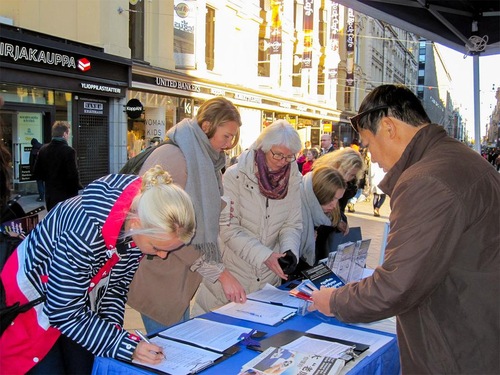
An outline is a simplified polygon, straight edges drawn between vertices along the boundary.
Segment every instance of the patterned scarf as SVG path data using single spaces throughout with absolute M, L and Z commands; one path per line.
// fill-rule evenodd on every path
M 185 157 L 187 165 L 187 180 L 185 190 L 191 198 L 195 210 L 196 220 L 196 233 L 191 243 L 204 255 L 204 260 L 209 263 L 221 263 L 222 261 L 217 239 L 219 228 L 219 218 L 221 207 L 221 198 L 223 190 L 221 170 L 225 164 L 225 152 L 218 152 L 213 149 L 208 138 L 196 121 L 191 119 L 184 119 L 167 132 L 167 136 L 174 144 L 178 145 Z
M 279 200 L 285 198 L 287 194 L 291 168 L 291 164 L 287 163 L 284 167 L 277 171 L 270 171 L 265 160 L 265 153 L 260 149 L 255 150 L 255 159 L 256 175 L 258 182 L 260 191 L 266 198 Z

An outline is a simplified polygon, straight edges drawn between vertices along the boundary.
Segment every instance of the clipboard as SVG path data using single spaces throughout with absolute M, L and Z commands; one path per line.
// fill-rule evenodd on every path
M 260 341 L 260 347 L 247 347 L 250 349 L 261 352 L 265 350 L 270 347 L 280 347 L 285 345 L 303 336 L 324 341 L 334 342 L 345 345 L 352 346 L 355 355 L 358 356 L 368 349 L 370 345 L 339 339 L 293 330 L 284 330 L 274 335 L 264 339 Z
M 185 374 L 187 375 L 192 375 L 197 374 L 203 371 L 208 368 L 216 365 L 222 362 L 241 350 L 240 349 L 237 344 L 230 347 L 221 353 L 216 351 L 200 347 L 189 343 L 188 345 L 202 349 L 208 351 L 222 355 L 214 361 L 209 361 L 204 363 L 200 363 L 196 366 L 193 366 L 193 370 Z M 162 371 L 158 369 L 142 364 L 134 362 L 126 362 L 131 365 L 148 371 L 152 373 L 163 375 L 172 375 L 168 372 Z M 184 344 L 182 341 L 169 338 L 167 340 L 178 342 Z

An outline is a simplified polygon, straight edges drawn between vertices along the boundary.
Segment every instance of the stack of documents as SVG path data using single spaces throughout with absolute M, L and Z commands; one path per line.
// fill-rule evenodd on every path
M 286 290 L 282 290 L 270 284 L 266 284 L 263 288 L 257 291 L 251 293 L 247 295 L 247 298 L 251 300 L 263 302 L 281 306 L 285 306 L 299 309 L 298 308 L 301 306 L 301 302 L 288 294 L 290 293 Z
M 239 348 L 235 346 L 241 339 L 242 334 L 248 334 L 253 329 L 233 325 L 216 322 L 200 318 L 195 318 L 179 324 L 160 332 L 157 336 L 150 339 L 151 342 L 161 347 L 166 358 L 159 365 L 146 365 L 134 360 L 134 363 L 147 367 L 172 375 L 184 375 L 197 373 L 219 361 L 224 359 L 237 352 Z

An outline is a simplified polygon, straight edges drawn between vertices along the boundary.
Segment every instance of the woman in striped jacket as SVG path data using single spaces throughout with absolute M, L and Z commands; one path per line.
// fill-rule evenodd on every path
M 154 166 L 142 178 L 130 175 L 109 175 L 95 181 L 87 186 L 83 194 L 60 203 L 37 225 L 9 259 L 2 271 L 1 278 L 5 288 L 7 307 L 17 302 L 24 303 L 45 297 L 45 301 L 18 315 L 0 338 L 0 367 L 3 373 L 57 373 L 91 373 L 94 355 L 110 357 L 127 361 L 135 360 L 156 365 L 164 357 L 159 346 L 140 341 L 138 337 L 127 332 L 122 328 L 127 292 L 131 281 L 143 255 L 166 258 L 168 253 L 189 243 L 194 233 L 195 215 L 190 198 L 182 189 L 173 184 L 170 175 L 159 166 Z

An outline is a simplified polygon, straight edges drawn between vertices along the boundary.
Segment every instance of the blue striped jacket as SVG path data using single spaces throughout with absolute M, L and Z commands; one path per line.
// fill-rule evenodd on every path
M 106 262 L 110 256 L 109 246 L 102 230 L 106 219 L 119 228 L 115 231 L 118 236 L 132 199 L 140 185 L 138 176 L 126 175 L 109 175 L 95 181 L 87 186 L 83 194 L 60 203 L 37 225 L 23 243 L 24 253 L 24 273 L 31 286 L 40 294 L 45 294 L 47 298 L 42 310 L 51 326 L 58 328 L 61 333 L 72 339 L 96 355 L 131 361 L 131 356 L 137 345 L 135 338 L 122 328 L 127 292 L 142 255 L 128 237 L 128 243 L 132 244 L 113 268 L 107 286 L 99 291 L 95 311 L 91 310 L 88 289 L 92 278 Z M 134 185 L 134 194 L 128 194 L 126 208 L 110 216 L 110 212 L 125 188 Z

